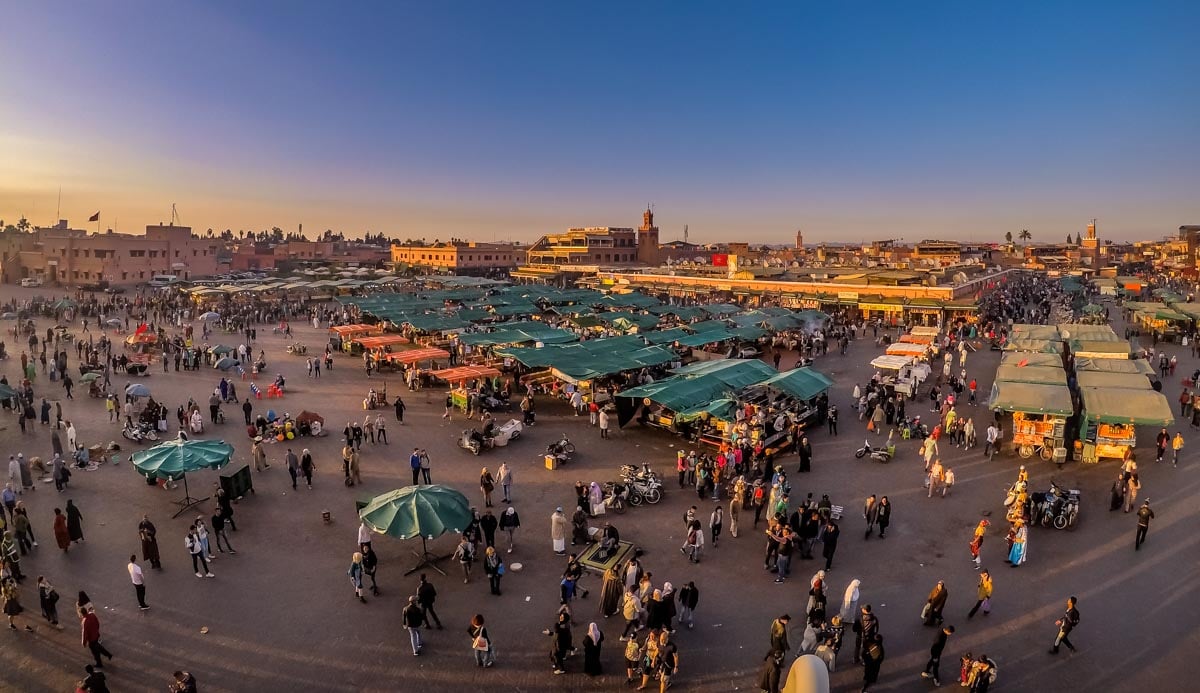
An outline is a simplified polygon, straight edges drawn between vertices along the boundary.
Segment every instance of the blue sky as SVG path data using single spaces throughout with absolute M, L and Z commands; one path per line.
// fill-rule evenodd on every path
M 5 25 L 19 28 L 0 43 L 0 218 L 51 221 L 61 185 L 64 215 L 77 225 L 99 208 L 103 223 L 128 231 L 168 218 L 172 201 L 195 227 L 381 231 L 401 236 L 530 239 L 574 225 L 637 225 L 643 205 L 653 202 L 665 240 L 678 237 L 687 223 L 693 240 L 787 241 L 801 227 L 809 241 L 931 237 L 991 240 L 1027 227 L 1036 239 L 1057 241 L 1097 216 L 1102 237 L 1155 238 L 1199 220 L 1200 53 L 1193 48 L 1200 3 L 715 3 L 320 3 L 152 2 L 70 3 L 52 1 L 7 5 Z

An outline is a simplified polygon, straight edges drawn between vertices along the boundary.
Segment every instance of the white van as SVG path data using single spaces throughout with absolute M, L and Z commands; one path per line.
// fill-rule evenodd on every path
M 155 275 L 148 284 L 150 287 L 165 287 L 177 283 L 180 279 L 175 275 Z
M 30 278 L 25 278 L 20 281 L 20 286 L 28 288 L 35 287 L 39 287 L 43 285 L 43 279 L 36 277 L 28 277 Z

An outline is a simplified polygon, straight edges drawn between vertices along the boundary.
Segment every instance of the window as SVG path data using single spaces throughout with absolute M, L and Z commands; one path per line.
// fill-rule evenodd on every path
M 145 257 L 146 251 L 144 250 L 130 250 L 130 257 Z

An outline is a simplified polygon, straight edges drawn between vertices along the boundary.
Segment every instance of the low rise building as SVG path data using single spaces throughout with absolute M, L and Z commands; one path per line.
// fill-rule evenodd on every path
M 496 243 L 455 242 L 432 245 L 392 245 L 390 249 L 390 260 L 397 267 L 408 267 L 419 272 L 478 276 L 487 274 L 506 273 L 516 268 L 525 261 L 526 252 L 524 247 L 516 244 Z

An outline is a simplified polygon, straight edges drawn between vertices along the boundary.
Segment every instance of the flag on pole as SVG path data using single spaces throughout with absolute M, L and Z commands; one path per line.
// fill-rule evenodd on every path
M 99 221 L 100 216 L 100 212 L 97 212 L 90 217 L 89 217 L 88 221 L 91 222 L 95 222 Z

